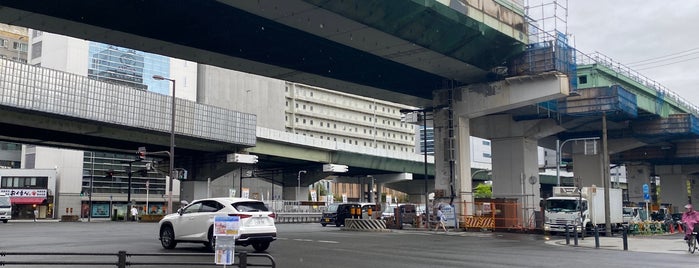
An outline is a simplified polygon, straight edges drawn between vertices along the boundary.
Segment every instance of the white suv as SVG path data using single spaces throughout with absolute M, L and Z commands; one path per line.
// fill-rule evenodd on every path
M 276 240 L 275 214 L 269 210 L 263 202 L 257 200 L 242 198 L 207 198 L 209 199 L 196 200 L 172 214 L 165 216 L 159 223 L 159 238 L 163 247 L 167 249 L 174 249 L 178 243 L 183 242 L 202 243 L 212 251 L 215 247 L 215 240 L 213 236 L 213 225 L 215 216 L 240 216 L 239 234 L 235 244 L 245 246 L 252 245 L 256 251 L 265 251 L 271 242 Z

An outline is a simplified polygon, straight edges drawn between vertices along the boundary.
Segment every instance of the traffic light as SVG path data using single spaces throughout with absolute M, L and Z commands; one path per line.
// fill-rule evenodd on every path
M 146 148 L 144 147 L 139 147 L 137 153 L 138 160 L 145 160 L 146 158 Z
M 177 179 L 180 180 L 186 180 L 187 178 L 187 173 L 188 173 L 186 169 L 178 169 L 177 172 Z
M 104 176 L 108 179 L 109 179 L 113 178 L 114 174 L 114 171 L 113 170 L 109 170 L 106 172 L 106 176 Z

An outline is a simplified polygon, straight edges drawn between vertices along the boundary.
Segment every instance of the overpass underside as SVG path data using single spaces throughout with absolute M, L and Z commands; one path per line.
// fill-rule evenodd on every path
M 0 60 L 0 122 L 3 126 L 2 139 L 10 141 L 65 148 L 128 152 L 134 152 L 143 145 L 153 151 L 167 151 L 170 141 L 171 97 L 124 86 L 102 82 L 81 76 L 7 60 Z M 224 154 L 255 145 L 256 116 L 205 105 L 177 98 L 175 131 L 177 150 L 189 154 Z
M 3 0 L 0 4 L 0 22 L 111 44 L 280 79 L 418 106 L 430 106 L 432 90 L 442 89 L 446 85 L 462 85 L 492 80 L 492 69 L 502 67 L 510 58 L 523 52 L 527 39 L 523 10 L 504 5 L 497 1 L 391 1 L 373 0 L 357 2 L 351 1 L 292 0 L 288 1 L 201 1 L 172 3 L 160 1 L 134 1 L 49 2 L 38 5 L 25 1 Z

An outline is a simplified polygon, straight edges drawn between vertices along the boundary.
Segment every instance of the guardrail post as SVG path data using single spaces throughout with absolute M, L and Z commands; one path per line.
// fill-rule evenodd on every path
M 568 224 L 566 224 L 565 227 L 565 233 L 566 241 L 566 245 L 569 245 L 570 243 L 570 229 Z
M 627 232 L 627 227 L 623 227 L 622 230 L 623 249 L 624 251 L 628 251 L 628 243 L 627 236 L 628 230 Z
M 118 258 L 117 267 L 120 268 L 125 268 L 126 266 L 126 251 L 119 251 L 118 254 Z
M 247 266 L 247 252 L 240 252 L 239 255 L 239 267 L 242 268 L 246 268 Z

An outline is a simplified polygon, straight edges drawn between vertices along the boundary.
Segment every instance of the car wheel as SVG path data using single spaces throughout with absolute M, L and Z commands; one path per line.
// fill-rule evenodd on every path
M 324 227 L 328 225 L 326 223 L 322 223 L 320 224 Z
M 213 252 L 215 251 L 215 237 L 213 234 L 213 226 L 209 229 L 208 233 L 207 238 L 208 236 L 208 242 L 205 243 L 205 247 L 209 250 Z
M 270 242 L 253 242 L 252 245 L 256 252 L 260 252 L 264 251 L 269 248 Z
M 161 245 L 166 249 L 174 249 L 178 243 L 175 241 L 175 237 L 174 232 L 171 226 L 163 226 L 160 231 L 160 235 Z

